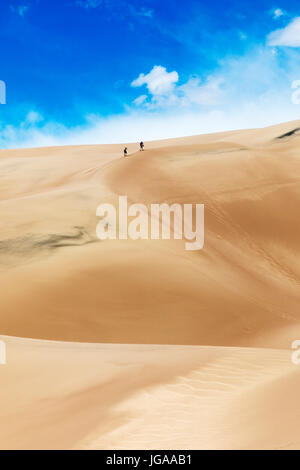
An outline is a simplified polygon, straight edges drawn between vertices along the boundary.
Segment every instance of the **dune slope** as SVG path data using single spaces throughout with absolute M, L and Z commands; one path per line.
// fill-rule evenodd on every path
M 6 335 L 66 341 L 133 343 L 203 344 L 239 346 L 288 347 L 299 324 L 300 277 L 299 250 L 300 219 L 297 215 L 300 199 L 300 165 L 297 150 L 299 137 L 295 135 L 277 139 L 298 123 L 293 123 L 265 130 L 265 138 L 262 130 L 236 132 L 150 143 L 145 152 L 132 153 L 134 147 L 129 145 L 130 158 L 120 158 L 118 146 L 96 146 L 9 151 L 0 152 L 0 168 L 3 180 L 0 192 L 3 227 L 0 244 L 1 317 L 1 332 Z M 118 203 L 118 195 L 127 195 L 130 203 L 203 203 L 205 207 L 205 245 L 203 251 L 187 252 L 182 240 L 99 241 L 96 236 L 96 208 L 102 202 Z
M 263 448 L 300 448 L 300 435 L 297 427 L 300 411 L 297 398 L 299 387 L 298 367 L 291 363 L 291 342 L 300 338 L 300 221 L 298 214 L 300 192 L 299 121 L 266 128 L 190 137 L 147 143 L 145 152 L 137 152 L 135 144 L 128 144 L 129 158 L 123 159 L 120 145 L 104 145 L 0 151 L 0 205 L 2 220 L 0 240 L 0 283 L 1 287 L 0 338 L 7 344 L 7 364 L 0 367 L 0 448 L 68 448 L 85 449 L 122 448 Z M 96 206 L 106 202 L 117 204 L 119 195 L 127 195 L 129 203 L 143 203 L 148 207 L 153 203 L 201 203 L 205 205 L 205 245 L 202 251 L 187 252 L 183 240 L 118 240 L 100 241 L 96 236 Z
M 291 364 L 289 352 L 281 350 L 218 347 L 138 345 L 105 345 L 52 342 L 3 338 L 7 341 L 8 364 L 0 368 L 1 385 L 0 392 L 0 449 L 197 449 L 300 448 L 299 421 L 299 374 L 297 368 Z

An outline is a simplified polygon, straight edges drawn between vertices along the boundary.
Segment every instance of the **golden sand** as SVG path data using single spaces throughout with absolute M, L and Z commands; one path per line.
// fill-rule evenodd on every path
M 262 129 L 221 133 L 146 143 L 146 152 L 139 152 L 137 144 L 128 144 L 129 158 L 123 158 L 121 145 L 99 145 L 0 151 L 0 200 L 2 228 L 0 238 L 1 334 L 7 345 L 7 365 L 0 365 L 0 448 L 125 448 L 171 449 L 230 448 L 300 448 L 299 415 L 299 370 L 291 361 L 291 342 L 300 338 L 300 216 L 300 137 L 296 133 L 278 138 L 300 127 L 299 121 Z M 203 203 L 205 207 L 205 247 L 199 252 L 186 252 L 183 240 L 98 240 L 96 236 L 96 208 L 101 202 L 117 203 L 119 195 L 127 195 L 130 203 Z

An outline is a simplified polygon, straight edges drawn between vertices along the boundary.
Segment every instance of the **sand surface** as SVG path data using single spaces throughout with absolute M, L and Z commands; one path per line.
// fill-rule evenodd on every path
M 300 367 L 291 363 L 291 342 L 300 338 L 300 159 L 298 121 L 262 129 L 230 132 L 146 143 L 146 152 L 137 152 L 137 144 L 128 144 L 130 157 L 121 159 L 122 145 L 104 145 L 0 151 L 0 207 L 2 222 L 0 238 L 0 283 L 1 287 L 0 338 L 7 344 L 7 365 L 0 365 L 0 448 L 129 449 L 300 448 L 299 415 Z M 96 207 L 105 202 L 117 204 L 119 195 L 127 195 L 130 203 L 203 203 L 205 207 L 205 245 L 202 251 L 187 252 L 183 240 L 98 240 L 96 236 Z

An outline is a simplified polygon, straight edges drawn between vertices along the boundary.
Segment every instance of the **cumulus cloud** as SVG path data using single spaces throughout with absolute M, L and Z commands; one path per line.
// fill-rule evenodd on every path
M 140 74 L 138 78 L 130 84 L 134 87 L 139 87 L 145 85 L 148 89 L 150 96 L 144 94 L 135 99 L 133 103 L 137 106 L 143 106 L 149 109 L 161 108 L 165 108 L 177 106 L 206 105 L 214 105 L 219 103 L 221 99 L 221 89 L 222 79 L 219 77 L 210 78 L 203 84 L 199 76 L 193 76 L 185 83 L 181 85 L 177 85 L 179 78 L 177 71 L 167 72 L 166 68 L 161 66 L 154 66 L 152 70 L 147 74 Z
M 146 85 L 150 93 L 155 96 L 158 95 L 164 95 L 172 92 L 174 88 L 175 84 L 179 79 L 177 71 L 167 72 L 166 68 L 162 66 L 154 66 L 152 70 L 146 75 L 141 73 L 138 78 L 134 80 L 130 85 L 134 87 L 138 87 Z
M 269 34 L 267 40 L 267 44 L 271 46 L 281 46 L 296 47 L 300 47 L 300 17 L 295 17 L 285 28 L 279 29 L 274 31 Z

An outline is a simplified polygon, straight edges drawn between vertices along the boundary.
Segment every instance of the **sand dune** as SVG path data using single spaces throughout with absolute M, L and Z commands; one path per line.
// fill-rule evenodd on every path
M 62 343 L 6 338 L 9 364 L 1 369 L 1 382 L 6 385 L 0 389 L 0 448 L 63 449 L 152 449 L 295 448 L 300 447 L 298 394 L 299 386 L 299 373 L 290 361 L 290 353 L 283 350 L 188 346 L 125 345 Z
M 298 209 L 300 205 L 300 159 L 298 151 L 300 120 L 268 128 L 214 134 L 147 143 L 145 152 L 136 152 L 136 144 L 128 144 L 130 158 L 120 158 L 122 145 L 105 145 L 0 151 L 0 202 L 2 225 L 0 240 L 1 330 L 8 344 L 8 364 L 0 367 L 0 448 L 264 448 L 299 448 L 300 435 L 296 428 L 300 409 L 296 398 L 299 385 L 296 366 L 291 363 L 291 342 L 300 337 L 300 257 Z M 127 240 L 99 241 L 96 236 L 96 207 L 103 202 L 117 202 L 119 195 L 127 195 L 130 203 L 205 203 L 205 248 L 198 252 L 185 252 L 183 240 Z

